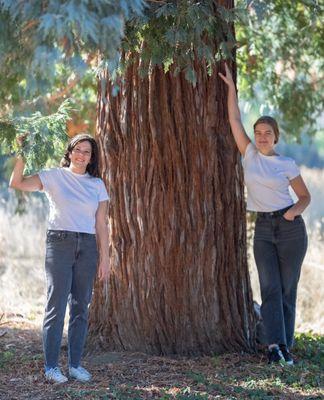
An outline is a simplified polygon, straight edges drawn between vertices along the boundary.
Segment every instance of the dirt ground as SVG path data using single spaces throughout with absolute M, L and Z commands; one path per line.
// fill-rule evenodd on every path
M 43 376 L 43 361 L 40 324 L 14 316 L 0 320 L 0 400 L 29 399 L 33 400 L 72 399 L 215 399 L 304 399 L 323 399 L 319 381 L 311 381 L 305 370 L 297 370 L 292 381 L 291 371 L 283 371 L 281 366 L 274 369 L 266 366 L 264 352 L 252 355 L 244 354 L 230 354 L 214 357 L 185 358 L 181 357 L 162 357 L 150 356 L 140 353 L 124 353 L 93 351 L 85 355 L 83 364 L 94 375 L 91 383 L 83 384 L 71 381 L 63 385 L 56 385 L 46 382 Z M 63 371 L 66 371 L 66 344 L 63 342 L 61 363 Z

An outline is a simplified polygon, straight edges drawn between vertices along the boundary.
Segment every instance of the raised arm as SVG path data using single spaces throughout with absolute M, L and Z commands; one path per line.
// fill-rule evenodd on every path
M 9 186 L 12 188 L 17 189 L 23 191 L 28 191 L 30 192 L 35 191 L 42 190 L 43 186 L 38 174 L 30 176 L 24 176 L 23 174 L 25 163 L 22 157 L 18 156 L 10 179 Z
M 238 105 L 238 101 L 235 86 L 230 70 L 225 62 L 225 77 L 221 72 L 219 75 L 223 81 L 227 84 L 228 88 L 228 101 L 227 99 L 229 120 L 233 136 L 237 146 L 241 154 L 244 155 L 247 146 L 251 141 L 247 135 L 244 129 L 241 119 L 240 111 Z

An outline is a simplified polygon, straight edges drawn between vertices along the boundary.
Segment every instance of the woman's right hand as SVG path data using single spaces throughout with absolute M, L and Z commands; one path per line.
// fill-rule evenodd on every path
M 235 86 L 232 75 L 228 66 L 227 65 L 226 61 L 224 64 L 225 68 L 225 74 L 227 75 L 223 75 L 220 71 L 218 74 L 225 83 L 230 87 L 236 88 L 235 87 Z
M 16 137 L 16 142 L 19 148 L 22 149 L 24 146 L 26 138 L 28 135 L 29 134 L 26 133 L 22 134 Z

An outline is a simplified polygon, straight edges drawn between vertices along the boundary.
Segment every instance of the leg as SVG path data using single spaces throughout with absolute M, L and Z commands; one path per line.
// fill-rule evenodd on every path
M 68 296 L 70 292 L 72 279 L 73 251 L 73 243 L 57 233 L 50 232 L 47 236 L 47 242 L 45 266 L 47 285 L 47 301 L 43 326 L 43 343 L 45 359 L 45 366 L 46 370 L 57 367 L 62 337 L 64 323 L 64 319 Z
M 255 237 L 254 244 L 254 255 L 258 271 L 261 293 L 262 302 L 261 309 L 261 313 L 265 328 L 268 345 L 273 344 L 285 343 L 286 337 L 282 301 L 282 292 L 281 281 L 277 251 L 274 244 L 267 240 L 259 240 Z
M 297 289 L 302 264 L 307 248 L 307 237 L 305 228 L 302 219 L 298 219 L 292 222 L 281 220 L 280 223 L 280 227 L 282 235 L 277 246 L 279 259 L 282 288 L 283 306 L 286 336 L 286 344 L 289 349 L 293 344 L 295 322 Z
M 69 350 L 69 366 L 75 368 L 79 367 L 85 342 L 87 332 L 88 316 L 88 308 L 91 300 L 92 294 L 93 283 L 96 271 L 97 261 L 97 250 L 95 236 L 87 236 L 85 237 L 81 235 L 79 239 L 80 247 L 80 251 L 78 252 L 76 261 L 73 267 L 73 273 L 71 295 L 69 300 L 70 306 L 70 314 L 68 334 Z

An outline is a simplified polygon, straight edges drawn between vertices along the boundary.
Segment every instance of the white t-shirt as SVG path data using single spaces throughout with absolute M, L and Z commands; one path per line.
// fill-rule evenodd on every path
M 248 143 L 243 160 L 244 178 L 247 189 L 247 209 L 251 211 L 269 212 L 279 210 L 288 207 L 294 203 L 289 191 L 290 181 L 301 174 L 293 159 L 279 155 L 267 156 L 259 152 L 253 143 Z
M 99 203 L 109 199 L 107 191 L 103 182 L 100 178 L 93 177 L 87 173 L 83 175 L 74 173 L 68 168 L 55 168 L 47 170 L 43 170 L 38 174 L 43 186 L 43 190 L 48 198 L 50 207 L 48 229 L 55 230 L 64 230 L 76 232 L 90 233 L 95 234 L 95 216 Z

